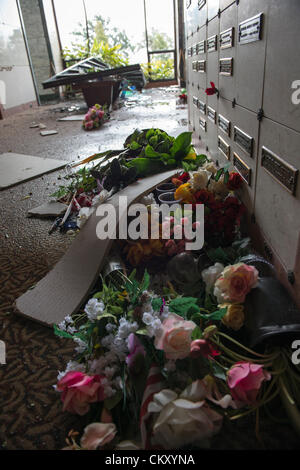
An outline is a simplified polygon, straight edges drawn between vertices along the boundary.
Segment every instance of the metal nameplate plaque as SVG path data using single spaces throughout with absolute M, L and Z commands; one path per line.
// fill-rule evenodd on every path
M 262 26 L 263 14 L 261 13 L 257 15 L 247 20 L 246 20 L 239 24 L 238 35 L 238 39 L 240 44 L 244 44 L 256 41 L 261 40 L 262 34 Z
M 219 38 L 220 45 L 220 49 L 225 49 L 233 47 L 234 33 L 234 28 L 232 27 L 220 33 L 220 40 Z
M 218 119 L 218 123 L 219 127 L 224 133 L 230 137 L 230 130 L 231 124 L 229 120 L 228 120 L 220 114 L 219 113 Z
M 232 76 L 233 72 L 233 58 L 224 58 L 219 60 L 219 72 L 221 75 Z
M 196 55 L 197 54 L 196 49 L 196 44 L 192 46 L 192 55 Z
M 205 6 L 206 2 L 206 0 L 198 0 L 198 8 L 199 10 L 203 8 Z
M 206 114 L 206 104 L 200 100 L 198 98 L 198 108 L 202 114 Z
M 207 50 L 208 52 L 212 52 L 217 50 L 217 35 L 214 35 L 207 39 Z
M 218 148 L 222 153 L 229 161 L 230 158 L 230 145 L 226 143 L 226 141 L 219 136 L 218 137 Z
M 215 125 L 216 123 L 216 111 L 212 108 L 208 106 L 207 109 L 207 113 L 208 119 L 210 119 Z
M 206 71 L 206 62 L 205 60 L 201 60 L 197 62 L 197 71 L 201 73 L 205 73 Z
M 243 160 L 235 153 L 233 155 L 233 164 L 245 182 L 250 186 L 251 184 L 251 168 L 249 168 Z
M 193 71 L 197 71 L 197 61 L 193 61 L 192 64 L 192 69 Z
M 207 130 L 207 124 L 205 119 L 201 117 L 199 117 L 199 122 L 200 128 L 206 132 Z
M 196 53 L 199 54 L 205 53 L 205 40 L 203 40 L 199 42 L 196 45 Z
M 192 100 L 194 105 L 197 107 L 198 107 L 198 98 L 194 96 L 193 96 Z
M 253 145 L 254 139 L 250 136 L 237 127 L 235 125 L 234 129 L 233 134 L 233 140 L 251 157 L 252 157 Z
M 188 49 L 188 57 L 191 57 L 193 53 L 193 48 L 191 47 L 189 48 Z
M 262 149 L 262 153 L 261 164 L 268 173 L 286 189 L 292 194 L 295 194 L 297 183 L 298 173 L 298 169 L 297 169 L 269 150 L 263 146 Z

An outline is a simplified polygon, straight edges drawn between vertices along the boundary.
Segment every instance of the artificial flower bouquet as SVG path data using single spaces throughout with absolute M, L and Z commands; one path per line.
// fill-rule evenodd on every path
M 56 389 L 61 397 L 63 411 L 84 416 L 84 423 L 88 423 L 79 442 L 76 433 L 71 432 L 67 439 L 68 449 L 168 449 L 208 447 L 212 438 L 221 431 L 223 420 L 235 420 L 251 413 L 256 413 L 281 393 L 291 394 L 299 384 L 300 377 L 287 360 L 288 348 L 267 346 L 263 352 L 258 352 L 239 342 L 235 333 L 243 329 L 245 320 L 244 305 L 247 296 L 259 283 L 259 273 L 255 267 L 244 263 L 236 250 L 236 261 L 231 264 L 216 262 L 200 272 L 197 294 L 191 298 L 177 292 L 171 282 L 164 283 L 157 292 L 152 289 L 150 276 L 146 270 L 142 279 L 137 281 L 135 269 L 129 276 L 122 275 L 117 282 L 102 282 L 102 287 L 87 303 L 82 311 L 72 318 L 68 317 L 60 324 L 55 326 L 55 334 L 73 339 L 76 345 L 74 359 L 68 363 L 65 371 L 59 373 Z M 291 398 L 299 404 L 299 392 Z M 217 256 L 221 253 L 219 248 L 214 251 Z
M 155 241 L 150 238 L 146 240 L 127 240 L 123 249 L 127 260 L 133 267 L 147 262 L 153 257 L 171 257 L 186 251 L 186 238 L 180 236 L 183 232 L 183 228 L 189 217 L 193 220 L 192 227 L 195 231 L 200 222 L 196 220 L 195 208 L 199 205 L 204 205 L 205 210 L 204 221 L 205 239 L 206 245 L 215 246 L 229 246 L 238 235 L 241 218 L 246 210 L 234 192 L 241 187 L 242 179 L 238 173 L 228 171 L 228 167 L 217 168 L 213 162 L 206 161 L 206 163 L 193 172 L 182 172 L 171 179 L 176 188 L 174 198 L 181 204 L 191 204 L 192 211 L 182 210 L 177 209 L 171 217 L 165 217 L 159 227 L 160 239 Z M 156 204 L 156 200 L 153 195 L 143 198 L 141 202 L 148 206 Z M 151 221 L 151 217 L 149 212 L 149 228 Z
M 99 128 L 108 118 L 108 116 L 104 109 L 98 104 L 95 104 L 93 107 L 89 108 L 89 109 L 84 118 L 82 125 L 85 130 L 91 130 L 97 128 Z

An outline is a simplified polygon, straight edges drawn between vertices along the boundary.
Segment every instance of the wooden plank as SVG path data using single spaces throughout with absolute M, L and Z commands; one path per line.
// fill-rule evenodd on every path
M 114 240 L 108 239 L 102 240 L 97 238 L 96 227 L 101 219 L 95 211 L 81 230 L 68 250 L 62 258 L 48 274 L 31 289 L 17 299 L 15 305 L 17 313 L 48 326 L 62 321 L 66 315 L 71 315 L 77 311 L 87 298 L 103 266 Z M 125 210 L 119 215 L 119 196 L 127 196 L 128 206 L 145 194 L 151 191 L 159 184 L 170 179 L 175 174 L 174 170 L 154 175 L 136 182 L 114 195 L 108 202 L 116 208 L 117 220 L 127 215 Z

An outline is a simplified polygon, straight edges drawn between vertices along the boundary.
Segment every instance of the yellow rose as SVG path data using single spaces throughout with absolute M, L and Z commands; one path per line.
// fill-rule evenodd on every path
M 241 304 L 231 304 L 225 303 L 227 304 L 222 304 L 218 306 L 221 308 L 226 308 L 227 306 L 227 312 L 224 317 L 223 315 L 222 322 L 223 324 L 229 328 L 230 328 L 236 331 L 240 329 L 243 326 L 244 322 L 244 306 Z

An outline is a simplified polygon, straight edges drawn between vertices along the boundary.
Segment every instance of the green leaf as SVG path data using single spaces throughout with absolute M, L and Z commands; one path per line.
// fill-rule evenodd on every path
M 54 327 L 54 332 L 56 336 L 67 338 L 71 338 L 72 339 L 73 337 L 74 336 L 64 331 L 60 330 L 56 324 L 54 324 L 53 329 Z
M 229 175 L 228 171 L 225 171 L 224 174 L 224 183 L 227 184 L 229 179 Z
M 135 168 L 137 172 L 137 176 L 141 177 L 143 176 L 147 176 L 153 173 L 159 172 L 162 168 L 163 167 L 162 163 L 159 159 L 155 159 L 139 157 L 134 159 L 127 163 L 126 167 L 130 168 L 134 167 Z
M 132 150 L 136 150 L 140 148 L 141 148 L 141 146 L 138 142 L 134 141 L 130 144 L 130 149 Z
M 104 313 L 102 314 L 98 316 L 97 315 L 97 320 L 100 320 L 106 318 L 111 318 L 113 319 L 115 323 L 117 323 L 117 319 L 116 319 L 115 315 L 114 315 L 110 313 Z
M 223 173 L 224 169 L 223 171 L 223 168 L 220 168 L 215 175 L 215 178 L 214 178 L 216 182 L 219 181 L 220 178 Z
M 223 308 L 222 308 L 210 314 L 200 314 L 202 318 L 206 319 L 207 320 L 213 320 L 218 321 L 220 320 L 226 315 L 227 311 L 227 307 Z
M 179 135 L 175 140 L 173 145 L 171 149 L 171 155 L 175 157 L 182 156 L 180 157 L 185 157 L 186 155 L 184 154 L 185 152 L 191 144 L 192 138 L 192 132 L 184 132 Z
M 147 145 L 145 148 L 145 156 L 148 158 L 158 158 L 162 155 L 160 153 L 156 152 L 152 146 L 151 145 Z
M 150 278 L 149 273 L 145 270 L 142 283 L 140 289 L 142 292 L 148 289 L 150 284 Z
M 135 334 L 140 335 L 147 336 L 147 329 L 145 328 L 141 328 L 143 329 L 140 329 L 135 332 Z
M 163 305 L 163 302 L 161 298 L 154 298 L 152 301 L 151 305 L 152 305 L 153 310 L 157 312 L 157 311 L 161 311 L 160 310 Z
M 213 375 L 217 378 L 222 379 L 220 380 L 226 381 L 226 374 L 223 368 L 220 366 L 214 361 L 210 361 L 210 363 L 213 373 Z
M 177 298 L 171 301 L 169 305 L 169 309 L 173 312 L 181 316 L 186 317 L 186 316 L 192 306 L 195 314 L 195 310 L 200 312 L 200 308 L 196 305 L 197 300 L 196 298 L 190 297 L 177 297 Z
M 199 326 L 195 326 L 197 327 L 193 330 L 191 337 L 192 341 L 196 340 L 197 339 L 201 339 L 202 337 L 202 331 Z

